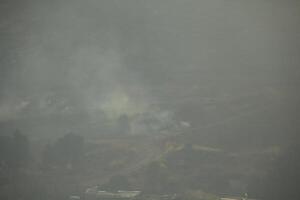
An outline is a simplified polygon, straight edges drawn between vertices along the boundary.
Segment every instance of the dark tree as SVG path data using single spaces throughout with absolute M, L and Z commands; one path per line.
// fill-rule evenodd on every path
M 300 197 L 299 191 L 300 179 L 300 158 L 299 154 L 300 146 L 298 145 L 292 145 L 280 156 L 273 162 L 271 167 L 266 176 L 259 179 L 253 181 L 250 185 L 250 192 L 256 196 L 268 200 L 294 199 L 299 199 Z
M 168 184 L 168 176 L 167 171 L 161 162 L 157 161 L 150 163 L 147 167 L 145 173 L 145 180 L 144 191 L 148 193 L 161 193 L 165 192 L 166 188 Z
M 131 130 L 130 125 L 130 121 L 127 115 L 124 114 L 122 115 L 118 118 L 117 125 L 117 134 L 129 134 Z
M 14 164 L 18 167 L 25 166 L 28 162 L 30 157 L 29 146 L 29 142 L 28 137 L 22 134 L 21 134 L 19 130 L 18 130 L 14 133 L 13 138 L 13 145 L 14 147 L 12 151 L 12 155 Z
M 53 165 L 53 164 L 58 165 L 68 165 L 66 164 L 76 165 L 82 159 L 84 151 L 84 140 L 82 136 L 71 133 L 69 133 L 60 138 L 53 144 L 49 144 L 45 147 L 44 154 L 43 158 L 44 164 Z
M 22 134 L 19 130 L 15 130 L 17 131 L 12 135 L 14 136 L 1 136 L 0 139 L 0 160 L 1 165 L 5 166 L 11 169 L 16 169 L 21 167 L 25 167 L 28 162 L 30 157 L 29 142 L 29 141 L 27 136 Z
M 114 176 L 110 179 L 108 183 L 105 184 L 101 187 L 105 190 L 111 191 L 126 190 L 130 190 L 130 184 L 127 177 L 125 176 L 119 175 L 115 175 L 117 176 Z

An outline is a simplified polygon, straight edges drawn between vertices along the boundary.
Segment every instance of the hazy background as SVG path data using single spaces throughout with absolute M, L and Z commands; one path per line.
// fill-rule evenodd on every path
M 300 55 L 300 1 L 296 0 L 111 0 L 0 0 L 0 199 L 56 200 L 75 199 L 69 196 L 96 197 L 98 190 L 116 191 L 123 190 L 139 190 L 143 193 L 135 200 L 201 200 L 205 199 L 219 200 L 223 197 L 241 197 L 248 193 L 249 197 L 266 200 L 299 199 L 300 169 L 299 147 L 300 113 Z
M 249 104 L 263 102 L 263 96 L 272 100 L 279 100 L 285 104 L 280 109 L 280 115 L 293 118 L 298 104 L 300 29 L 300 5 L 298 1 L 286 1 L 266 0 L 262 1 L 212 0 L 199 1 L 193 0 L 154 0 L 148 1 L 134 0 L 118 1 L 114 0 L 62 1 L 1 1 L 1 39 L 0 82 L 0 121 L 8 121 L 35 116 L 39 118 L 51 115 L 80 114 L 90 123 L 97 123 L 104 119 L 111 122 L 126 114 L 132 126 L 143 115 L 155 120 L 159 127 L 168 124 L 172 126 L 196 126 L 203 117 L 212 122 L 231 114 L 222 103 L 242 98 Z M 212 102 L 212 108 L 206 105 Z

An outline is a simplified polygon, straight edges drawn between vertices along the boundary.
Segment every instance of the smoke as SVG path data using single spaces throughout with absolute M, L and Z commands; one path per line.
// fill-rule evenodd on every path
M 277 1 L 272 2 L 250 1 L 203 1 L 189 0 L 185 2 L 178 0 L 153 1 L 121 0 L 55 1 L 48 2 L 31 0 L 27 3 L 11 4 L 10 8 L 3 7 L 0 30 L 5 30 L 1 39 L 3 57 L 1 61 L 0 88 L 0 107 L 2 120 L 31 115 L 66 114 L 85 113 L 97 119 L 95 112 L 102 112 L 109 120 L 116 121 L 123 115 L 127 115 L 132 126 L 136 126 L 143 121 L 157 121 L 150 129 L 157 130 L 165 126 L 156 124 L 175 124 L 179 126 L 189 127 L 189 121 L 185 123 L 175 122 L 177 117 L 182 121 L 188 120 L 175 114 L 187 109 L 186 97 L 195 99 L 197 109 L 202 109 L 201 98 L 222 98 L 226 96 L 234 97 L 260 88 L 269 87 L 280 92 L 279 85 L 297 81 L 299 74 L 297 67 L 299 45 L 295 41 L 299 33 L 299 25 L 298 3 L 290 4 Z M 191 116 L 196 120 L 200 116 Z M 148 129 L 144 127 L 132 130 Z
M 86 4 L 80 1 L 64 2 L 56 2 L 52 4 L 38 3 L 32 4 L 30 8 L 30 14 L 26 14 L 25 22 L 30 28 L 22 37 L 18 54 L 18 62 L 20 66 L 13 74 L 17 89 L 9 88 L 16 94 L 5 96 L 6 100 L 0 103 L 1 120 L 15 119 L 32 116 L 59 115 L 83 113 L 90 115 L 92 121 L 96 122 L 99 112 L 115 124 L 118 123 L 119 117 L 128 116 L 132 132 L 146 132 L 151 128 L 145 128 L 148 121 L 141 119 L 146 117 L 152 120 L 150 127 L 161 127 L 174 121 L 173 116 L 167 110 L 160 108 L 156 97 L 152 94 L 150 89 L 144 82 L 139 70 L 133 69 L 128 59 L 138 53 L 139 47 L 135 44 L 135 39 L 131 39 L 132 43 L 127 43 L 127 49 L 124 49 L 124 43 L 128 34 L 126 30 L 121 28 L 126 23 L 130 26 L 135 23 L 131 21 L 132 17 L 130 13 L 124 13 L 124 8 L 120 8 L 118 4 L 107 1 L 100 2 L 90 1 Z M 142 131 L 135 128 L 138 121 L 140 126 L 144 126 Z M 135 31 L 144 29 L 144 24 L 139 27 L 134 27 Z M 13 99 L 13 103 L 6 103 Z

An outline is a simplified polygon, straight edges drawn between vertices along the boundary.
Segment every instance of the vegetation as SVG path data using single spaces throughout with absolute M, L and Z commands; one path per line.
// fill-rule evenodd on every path
M 29 141 L 26 135 L 24 135 L 18 130 L 17 129 L 13 135 L 14 136 L 0 136 L 0 163 L 1 168 L 13 170 L 16 170 L 22 167 L 26 167 L 29 161 L 30 157 Z
M 101 187 L 103 190 L 112 191 L 117 191 L 121 189 L 124 190 L 129 190 L 131 189 L 129 181 L 127 177 L 125 176 L 119 175 L 115 175 L 106 183 L 101 186 Z
M 299 192 L 298 187 L 300 184 L 300 175 L 299 170 L 300 168 L 299 145 L 297 141 L 296 144 L 291 145 L 278 157 L 272 162 L 270 168 L 265 176 L 254 180 L 250 186 L 251 192 L 258 197 L 268 200 L 295 199 L 299 196 Z
M 212 200 L 217 199 L 223 194 L 230 194 L 234 196 L 242 196 L 246 192 L 252 197 L 268 200 L 282 199 L 286 197 L 295 200 L 298 194 L 297 187 L 300 182 L 298 170 L 300 166 L 299 153 L 299 145 L 295 144 L 288 147 L 285 151 L 273 150 L 275 148 L 269 148 L 259 153 L 248 154 L 228 152 L 220 148 L 203 146 L 191 143 L 183 144 L 167 141 L 165 146 L 161 147 L 161 141 L 148 146 L 142 145 L 150 142 L 147 138 L 136 138 L 136 143 L 128 136 L 116 137 L 116 135 L 99 140 L 87 141 L 80 135 L 69 133 L 44 146 L 38 150 L 37 146 L 29 140 L 27 136 L 16 130 L 12 135 L 0 136 L 0 199 L 16 199 L 20 198 L 27 199 L 65 199 L 68 194 L 82 195 L 85 189 L 92 185 L 99 185 L 99 189 L 108 191 L 127 190 L 142 190 L 144 194 L 151 195 L 178 194 L 180 198 L 188 200 Z M 160 148 L 159 157 L 146 159 L 151 146 L 154 149 Z M 255 169 L 258 163 L 265 163 L 256 172 L 247 169 Z M 114 163 L 119 163 L 117 168 Z
M 43 160 L 44 164 L 49 165 L 47 166 L 51 165 L 66 166 L 71 167 L 77 164 L 81 161 L 82 161 L 84 153 L 84 141 L 83 137 L 72 133 L 69 133 L 60 138 L 53 144 L 48 144 L 45 149 L 43 155 Z

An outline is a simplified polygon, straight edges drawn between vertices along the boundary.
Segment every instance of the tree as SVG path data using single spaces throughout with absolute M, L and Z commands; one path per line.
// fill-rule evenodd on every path
M 71 133 L 68 133 L 62 137 L 57 140 L 54 144 L 48 144 L 45 148 L 43 156 L 43 160 L 45 164 L 52 165 L 54 164 L 59 165 L 76 165 L 82 159 L 84 151 L 84 140 L 82 136 Z
M 266 176 L 266 177 L 260 179 L 253 182 L 250 186 L 250 192 L 261 198 L 268 200 L 294 199 L 300 199 L 299 189 L 298 188 L 300 184 L 300 160 L 299 153 L 300 147 L 297 143 L 289 147 L 286 151 L 273 162 L 271 167 Z
M 110 179 L 108 183 L 105 184 L 101 187 L 105 190 L 113 191 L 124 190 L 129 190 L 130 188 L 130 184 L 127 177 L 125 176 L 119 175 L 115 175 L 117 176 L 114 176 Z
M 29 142 L 28 137 L 22 134 L 20 134 L 22 133 L 18 130 L 17 129 L 13 136 L 13 144 L 14 148 L 12 150 L 13 154 L 12 155 L 13 161 L 17 168 L 18 167 L 24 166 L 28 163 L 30 155 L 29 148 Z
M 1 164 L 6 166 L 10 168 L 11 169 L 16 169 L 21 167 L 25 167 L 29 160 L 30 156 L 30 149 L 29 151 L 30 146 L 29 141 L 27 136 L 22 134 L 19 130 L 15 130 L 17 131 L 12 135 L 14 136 L 1 136 L 0 139 L 0 158 Z
M 168 176 L 166 168 L 166 166 L 162 163 L 158 161 L 155 161 L 151 163 L 146 167 L 145 176 L 145 180 L 144 191 L 148 192 L 149 193 L 160 193 L 165 192 L 166 187 L 168 183 Z
M 129 134 L 131 130 L 130 126 L 130 122 L 129 117 L 125 114 L 121 115 L 118 119 L 117 124 L 117 133 L 120 134 Z

